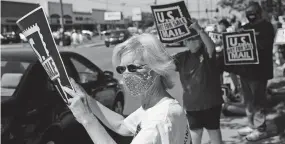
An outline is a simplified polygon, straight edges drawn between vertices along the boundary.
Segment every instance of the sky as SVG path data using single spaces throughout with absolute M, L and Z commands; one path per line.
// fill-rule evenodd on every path
M 132 14 L 132 8 L 140 7 L 143 12 L 151 12 L 150 5 L 153 5 L 155 0 L 62 0 L 64 4 L 65 3 L 69 3 L 73 4 L 73 9 L 74 11 L 85 12 L 91 12 L 92 9 L 106 9 L 110 11 L 121 11 L 126 16 L 131 16 Z M 206 9 L 216 9 L 217 7 L 217 2 L 220 0 L 184 0 L 192 17 L 198 18 L 202 18 L 213 17 L 219 15 L 224 15 L 228 12 L 223 11 L 219 13 L 208 13 L 208 16 L 205 12 Z M 35 3 L 39 3 L 44 6 L 43 7 L 47 6 L 47 1 L 58 2 L 60 1 L 58 0 L 4 0 L 7 1 L 15 1 L 22 2 Z M 164 4 L 174 2 L 179 0 L 157 0 L 157 4 Z M 197 10 L 198 11 L 203 11 L 198 14 Z

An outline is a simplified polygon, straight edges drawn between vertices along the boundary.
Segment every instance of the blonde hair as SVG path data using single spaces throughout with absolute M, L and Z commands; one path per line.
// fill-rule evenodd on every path
M 165 49 L 163 45 L 154 35 L 145 33 L 144 34 L 133 36 L 129 39 L 122 43 L 118 45 L 114 48 L 113 53 L 112 62 L 114 67 L 117 67 L 121 62 L 121 60 L 124 54 L 128 52 L 133 52 L 134 56 L 137 58 L 142 58 L 142 59 L 148 66 L 150 68 L 154 71 L 159 75 L 161 76 L 162 83 L 165 89 L 169 89 L 173 88 L 174 84 L 172 80 L 171 81 L 170 71 L 174 71 L 175 67 L 172 58 Z

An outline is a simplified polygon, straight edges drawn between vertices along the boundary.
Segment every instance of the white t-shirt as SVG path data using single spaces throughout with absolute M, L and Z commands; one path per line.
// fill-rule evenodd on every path
M 141 107 L 134 112 L 124 120 L 124 123 L 128 128 L 134 135 L 134 138 L 131 144 L 190 144 L 191 139 L 189 130 L 188 121 L 184 110 L 176 100 L 169 98 L 165 97 L 159 102 L 154 106 L 146 110 Z

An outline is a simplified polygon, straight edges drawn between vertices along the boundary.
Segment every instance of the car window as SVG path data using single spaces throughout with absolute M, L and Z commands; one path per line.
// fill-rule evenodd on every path
M 79 79 L 81 84 L 85 83 L 97 81 L 99 76 L 99 70 L 93 69 L 88 68 L 88 67 L 81 62 L 74 58 L 70 58 L 71 61 L 77 71 L 79 75 Z
M 18 61 L 8 61 L 2 60 L 1 63 L 1 96 L 12 96 L 18 85 L 24 73 L 30 64 L 30 63 Z

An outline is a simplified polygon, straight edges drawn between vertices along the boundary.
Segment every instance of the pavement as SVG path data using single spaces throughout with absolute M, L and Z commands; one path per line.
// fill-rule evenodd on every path
M 224 144 L 285 144 L 285 136 L 284 134 L 285 132 L 283 128 L 283 134 L 274 134 L 274 136 L 270 138 L 256 142 L 248 142 L 242 137 L 238 136 L 237 130 L 247 125 L 245 117 L 228 117 L 222 116 L 221 121 L 221 128 Z M 98 37 L 94 37 L 92 40 L 76 48 L 68 47 L 63 47 L 61 48 L 66 49 L 80 53 L 90 60 L 103 70 L 113 71 L 116 78 L 121 79 L 121 76 L 117 74 L 112 66 L 111 60 L 112 56 L 113 46 L 108 48 L 104 46 L 104 41 Z M 178 73 L 174 73 L 172 74 L 175 85 L 174 89 L 169 90 L 169 93 L 177 99 L 182 104 L 182 92 L 183 92 Z M 278 114 L 274 113 L 267 116 L 269 127 L 273 129 L 277 127 L 285 127 L 285 118 Z M 171 54 L 172 54 L 187 50 L 185 47 L 171 47 L 166 50 Z M 17 47 L 20 46 L 29 47 L 29 44 L 13 44 L 11 45 L 1 45 L 1 48 Z M 209 144 L 209 137 L 206 131 L 204 131 L 203 136 L 202 144 Z M 119 140 L 119 143 L 129 143 L 130 138 L 121 137 Z

